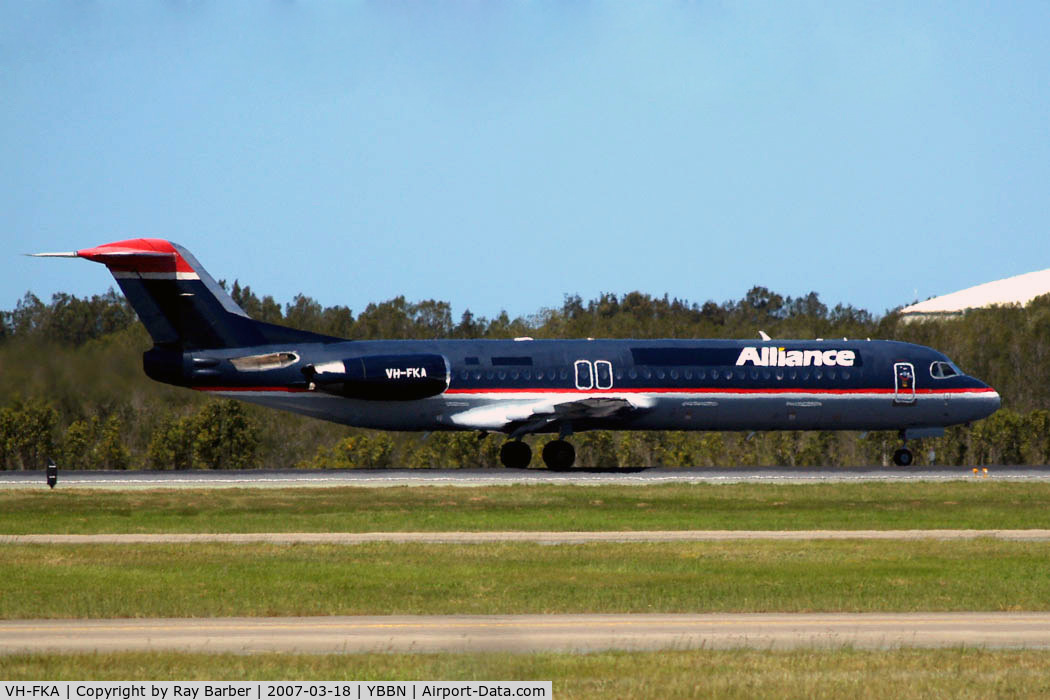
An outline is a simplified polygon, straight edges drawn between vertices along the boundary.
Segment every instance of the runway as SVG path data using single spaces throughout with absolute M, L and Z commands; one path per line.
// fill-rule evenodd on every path
M 297 652 L 308 653 L 425 652 L 513 652 L 745 648 L 768 649 L 857 647 L 871 649 L 960 646 L 994 648 L 1050 648 L 1050 613 L 957 613 L 840 613 L 662 614 L 437 616 L 373 616 L 359 617 L 0 621 L 0 653 L 35 653 L 140 650 L 173 650 L 199 652 Z
M 1008 530 L 916 530 L 693 530 L 671 531 L 573 531 L 403 532 L 329 533 L 196 533 L 54 534 L 0 535 L 0 545 L 55 544 L 71 545 L 126 544 L 180 544 L 213 543 L 243 544 L 258 543 L 289 545 L 301 544 L 358 545 L 374 542 L 452 544 L 480 544 L 522 542 L 549 545 L 640 542 L 708 542 L 738 540 L 812 541 L 817 540 L 969 540 L 981 538 L 1018 541 L 1050 541 L 1050 529 Z
M 369 470 L 298 470 L 90 471 L 59 470 L 57 488 L 133 490 L 139 489 L 196 488 L 290 488 L 444 486 L 474 487 L 525 484 L 626 485 L 652 485 L 668 483 L 802 483 L 880 481 L 935 481 L 991 479 L 1003 481 L 1050 481 L 1050 465 L 1030 466 L 991 466 L 974 473 L 972 467 L 870 467 L 858 468 L 746 467 L 726 468 L 714 467 L 587 470 L 581 469 L 564 472 L 552 472 L 541 469 L 391 469 Z M 47 489 L 43 470 L 42 471 L 0 472 L 0 489 Z

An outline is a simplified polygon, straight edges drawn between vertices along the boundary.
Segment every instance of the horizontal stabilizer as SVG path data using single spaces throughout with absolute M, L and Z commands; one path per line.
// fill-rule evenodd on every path
M 133 239 L 91 248 L 67 252 L 41 253 L 30 255 L 35 257 L 81 258 L 106 265 L 114 273 L 129 272 L 153 274 L 162 273 L 174 274 L 195 272 L 170 242 L 153 239 Z
M 185 248 L 163 239 L 138 238 L 125 240 L 71 252 L 39 253 L 35 257 L 81 258 L 106 265 L 157 346 L 187 350 L 254 346 L 266 344 L 331 341 L 329 337 L 251 320 L 223 288 L 208 274 Z
M 127 250 L 117 250 L 89 249 L 84 251 L 76 251 L 76 256 L 95 261 L 102 261 L 108 259 L 148 258 L 157 259 L 168 259 L 175 260 L 176 254 L 172 252 L 162 252 Z

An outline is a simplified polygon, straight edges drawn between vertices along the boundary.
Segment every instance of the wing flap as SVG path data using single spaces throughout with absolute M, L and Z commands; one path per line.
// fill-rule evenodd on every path
M 649 408 L 652 403 L 640 397 L 589 396 L 581 398 L 562 400 L 517 401 L 477 407 L 452 415 L 450 420 L 460 426 L 472 429 L 509 432 L 517 436 L 539 431 L 553 423 L 568 422 L 575 420 L 607 418 Z

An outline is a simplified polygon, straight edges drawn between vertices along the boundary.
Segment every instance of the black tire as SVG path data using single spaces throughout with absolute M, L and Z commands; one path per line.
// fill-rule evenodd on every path
M 503 444 L 500 450 L 500 460 L 504 467 L 518 469 L 524 469 L 528 467 L 532 457 L 532 451 L 528 444 L 520 441 L 511 441 Z
M 542 452 L 542 457 L 544 462 L 548 468 L 554 471 L 563 471 L 571 469 L 575 460 L 575 450 L 571 443 L 560 439 L 549 442 L 545 445 Z
M 896 466 L 910 466 L 913 461 L 913 454 L 908 448 L 901 448 L 896 450 L 893 456 L 893 461 Z

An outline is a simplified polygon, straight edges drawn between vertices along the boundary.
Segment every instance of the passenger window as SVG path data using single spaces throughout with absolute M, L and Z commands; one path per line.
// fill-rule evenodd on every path
M 783 380 L 785 375 L 783 370 L 781 369 L 777 369 L 775 373 L 776 379 L 779 381 Z
M 669 372 L 671 379 L 676 380 L 680 377 L 677 370 L 672 368 Z
M 642 374 L 643 378 L 647 379 L 647 380 L 652 378 L 652 374 L 651 370 L 647 368 L 643 368 L 642 370 Z
M 691 380 L 693 377 L 693 373 L 691 369 L 685 369 L 684 372 L 684 378 L 687 380 Z
M 750 376 L 752 380 L 757 380 L 759 376 L 759 373 L 757 369 L 751 369 L 750 372 Z
M 628 371 L 628 377 L 631 379 L 637 379 L 638 375 L 637 371 L 633 368 L 629 370 Z
M 531 380 L 532 376 L 530 370 L 524 370 L 523 373 L 523 378 L 526 380 Z

